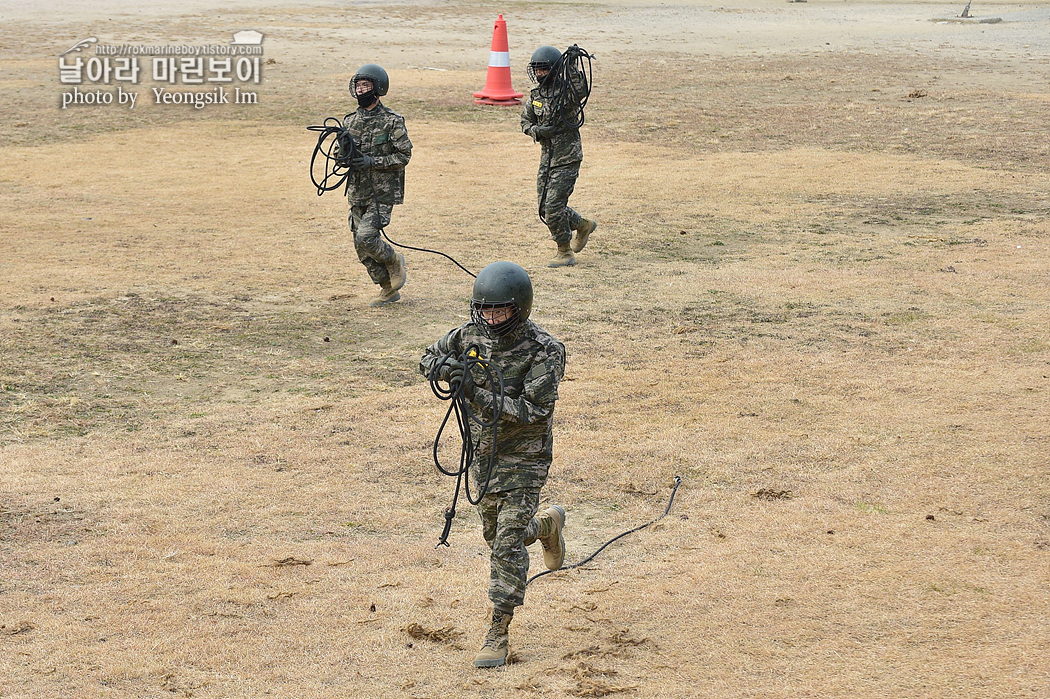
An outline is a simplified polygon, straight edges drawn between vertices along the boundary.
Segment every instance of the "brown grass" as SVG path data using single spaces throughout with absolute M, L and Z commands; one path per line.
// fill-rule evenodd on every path
M 768 52 L 620 43 L 652 9 L 570 4 L 548 7 L 550 19 L 592 21 L 600 76 L 584 130 L 586 161 L 573 203 L 601 224 L 575 269 L 547 270 L 551 246 L 533 211 L 536 147 L 517 133 L 517 110 L 478 110 L 468 101 L 480 78 L 460 46 L 474 23 L 489 31 L 491 7 L 276 8 L 267 16 L 229 10 L 213 19 L 188 11 L 163 30 L 148 19 L 121 18 L 108 40 L 203 43 L 227 23 L 270 30 L 273 57 L 258 109 L 60 112 L 54 56 L 86 32 L 75 20 L 20 19 L 0 30 L 11 105 L 0 124 L 0 626 L 0 696 L 562 697 L 1037 696 L 1049 695 L 1050 490 L 1045 479 L 1050 435 L 1050 176 L 1047 171 L 1045 60 L 1017 47 L 1006 56 L 975 42 L 964 55 L 867 31 L 853 48 Z M 345 110 L 346 66 L 332 60 L 343 16 L 373 23 L 387 11 L 406 32 L 380 34 L 395 86 L 388 103 L 407 117 L 415 148 L 405 200 L 388 231 L 395 241 L 444 250 L 474 270 L 500 257 L 520 262 L 535 278 L 535 319 L 565 341 L 570 359 L 557 413 L 555 466 L 544 498 L 567 506 L 570 563 L 664 510 L 675 474 L 684 482 L 666 519 L 613 545 L 586 567 L 537 579 L 512 626 L 512 662 L 502 670 L 476 672 L 470 662 L 487 625 L 487 564 L 475 514 L 463 506 L 447 548 L 434 549 L 452 484 L 435 473 L 428 450 L 443 409 L 415 369 L 422 347 L 465 318 L 471 279 L 439 257 L 408 253 L 409 281 L 399 305 L 370 310 L 371 287 L 353 253 L 339 196 L 316 197 L 305 174 L 312 138 L 303 127 Z M 538 20 L 520 20 L 515 42 L 534 43 L 544 34 Z M 715 15 L 732 23 L 760 10 L 731 3 Z M 653 98 L 639 105 L 628 81 L 642 77 Z M 46 29 L 61 48 L 34 46 Z

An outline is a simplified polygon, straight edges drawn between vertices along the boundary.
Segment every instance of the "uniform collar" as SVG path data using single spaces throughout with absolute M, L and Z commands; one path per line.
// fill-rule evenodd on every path
M 526 334 L 529 321 L 526 320 L 519 323 L 517 327 L 510 333 L 498 338 L 494 342 L 494 346 L 500 349 L 505 349 L 519 342 Z

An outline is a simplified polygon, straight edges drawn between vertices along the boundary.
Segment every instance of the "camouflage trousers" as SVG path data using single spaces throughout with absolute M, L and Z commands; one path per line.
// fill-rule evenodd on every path
M 366 204 L 352 204 L 348 217 L 358 258 L 366 268 L 373 282 L 380 285 L 389 282 L 388 264 L 392 264 L 396 258 L 396 254 L 391 245 L 382 238 L 381 229 L 390 223 L 393 205 L 379 203 L 377 221 L 375 201 L 371 201 Z
M 580 224 L 581 215 L 567 205 L 579 174 L 580 163 L 576 162 L 564 165 L 551 167 L 541 163 L 537 178 L 537 190 L 541 216 L 548 227 L 552 238 L 559 246 L 569 244 L 573 232 Z
M 523 604 L 530 560 L 526 547 L 536 541 L 538 537 L 550 534 L 534 516 L 538 510 L 539 490 L 527 489 L 517 489 L 496 493 L 486 494 L 477 507 L 481 517 L 484 539 L 491 549 L 490 564 L 489 598 L 497 608 L 512 612 L 514 608 Z

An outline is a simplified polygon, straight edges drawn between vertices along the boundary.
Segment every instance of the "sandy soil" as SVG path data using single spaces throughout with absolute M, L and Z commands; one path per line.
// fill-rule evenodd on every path
M 1006 697 L 1049 695 L 1050 488 L 1045 477 L 1050 413 L 1050 179 L 1046 116 L 1050 107 L 1050 6 L 1043 2 L 973 2 L 974 21 L 955 21 L 965 3 L 829 2 L 554 3 L 505 7 L 469 2 L 358 2 L 14 3 L 0 3 L 0 450 L 0 697 L 319 696 Z M 674 475 L 684 480 L 668 518 L 612 547 L 590 566 L 537 580 L 512 629 L 513 663 L 481 673 L 469 664 L 486 626 L 485 561 L 475 515 L 463 507 L 448 549 L 433 550 L 451 487 L 430 464 L 430 444 L 443 410 L 415 370 L 421 348 L 465 317 L 470 278 L 437 256 L 411 252 L 403 301 L 378 310 L 346 232 L 344 200 L 315 194 L 306 172 L 314 137 L 304 128 L 349 109 L 345 85 L 355 67 L 374 60 L 391 71 L 390 106 L 405 115 L 415 147 L 405 199 L 388 231 L 395 241 L 443 250 L 475 270 L 498 257 L 518 261 L 534 275 L 537 320 L 567 343 L 570 360 L 558 410 L 555 465 L 545 496 L 568 506 L 570 562 L 665 509 Z M 513 85 L 526 89 L 525 61 L 536 44 L 581 45 L 598 57 L 584 138 L 586 157 L 573 203 L 601 226 L 574 269 L 546 269 L 552 246 L 534 212 L 536 146 L 518 132 L 518 109 L 475 107 L 470 95 L 484 84 L 494 16 L 508 19 Z M 88 36 L 103 44 L 222 45 L 243 28 L 266 34 L 257 105 L 155 105 L 143 80 L 137 106 L 62 106 L 57 56 Z

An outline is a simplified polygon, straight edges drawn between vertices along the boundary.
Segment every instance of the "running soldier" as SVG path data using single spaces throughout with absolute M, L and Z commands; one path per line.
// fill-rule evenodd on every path
M 583 250 L 597 226 L 596 222 L 584 218 L 567 204 L 574 189 L 583 157 L 582 142 L 577 121 L 586 87 L 583 74 L 573 67 L 567 69 L 568 85 L 559 68 L 562 53 L 554 46 L 542 46 L 533 53 L 528 68 L 529 77 L 535 85 L 521 116 L 521 130 L 542 145 L 537 182 L 540 218 L 545 222 L 558 249 L 556 257 L 548 263 L 549 268 L 575 265 L 575 253 Z
M 407 277 L 404 259 L 382 237 L 382 229 L 389 225 L 393 206 L 403 203 L 405 177 L 404 170 L 411 157 L 412 145 L 407 133 L 404 118 L 383 105 L 379 98 L 387 94 L 389 83 L 387 72 L 378 65 L 368 64 L 359 69 L 350 82 L 350 89 L 357 99 L 359 108 L 345 117 L 344 126 L 353 138 L 355 146 L 352 154 L 344 154 L 336 147 L 335 157 L 350 167 L 348 199 L 350 207 L 349 221 L 357 254 L 373 282 L 381 287 L 380 293 L 369 305 L 378 306 L 398 301 Z
M 491 550 L 488 595 L 493 604 L 491 626 L 473 665 L 479 668 L 505 665 L 509 649 L 509 627 L 515 608 L 523 604 L 530 560 L 526 547 L 537 540 L 542 543 L 545 566 L 552 571 L 562 567 L 565 547 L 562 531 L 565 521 L 565 508 L 554 504 L 537 516 L 541 488 L 545 485 L 552 458 L 552 423 L 559 382 L 563 378 L 566 357 L 564 345 L 529 319 L 533 297 L 532 282 L 524 269 L 510 262 L 496 262 L 485 267 L 477 276 L 471 297 L 471 321 L 452 330 L 425 351 L 419 369 L 427 377 L 439 366 L 440 378 L 454 386 L 461 384 L 474 412 L 491 422 L 498 400 L 503 413 L 497 427 L 497 444 L 492 444 L 492 430 L 485 430 L 468 472 L 473 482 L 483 484 L 489 476 L 490 455 L 495 449 L 495 460 L 488 488 L 478 505 L 485 540 Z M 488 370 L 475 366 L 467 370 L 460 358 L 473 347 Z M 503 393 L 488 383 L 497 368 L 503 379 Z M 479 426 L 470 423 L 476 440 Z

